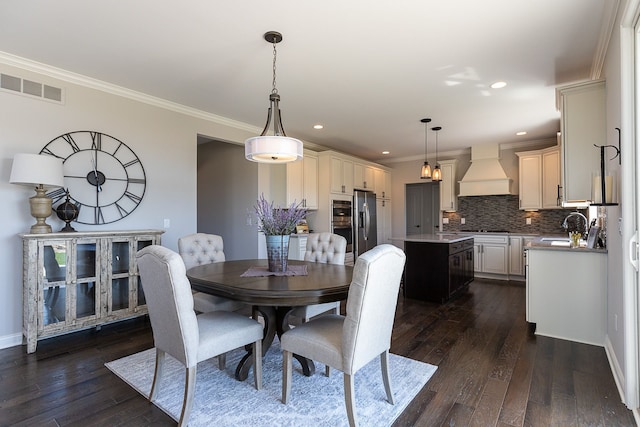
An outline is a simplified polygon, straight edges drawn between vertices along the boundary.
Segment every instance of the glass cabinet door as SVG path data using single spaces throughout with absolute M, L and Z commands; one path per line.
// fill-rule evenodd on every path
M 127 310 L 130 306 L 129 298 L 130 290 L 130 239 L 119 241 L 114 240 L 111 245 L 111 268 L 112 275 L 109 306 L 110 311 Z
M 137 289 L 137 305 L 145 305 L 146 301 L 141 282 L 138 272 L 136 270 L 136 276 L 135 274 Z M 154 241 L 150 239 L 144 239 L 136 241 L 136 250 L 138 251 L 150 245 L 154 244 Z
M 66 279 L 67 253 L 67 248 L 64 242 L 59 243 L 48 243 L 43 246 L 43 259 L 44 263 L 42 272 L 43 280 L 43 326 L 48 326 L 57 324 L 66 320 L 66 312 L 67 308 L 66 297 Z
M 73 291 L 76 297 L 71 299 L 75 306 L 74 314 L 76 319 L 80 319 L 97 315 L 98 300 L 96 294 L 96 289 L 99 278 L 99 272 L 96 247 L 98 242 L 94 240 L 90 241 L 79 241 L 76 245 L 76 275 L 75 280 L 71 282 L 76 285 Z

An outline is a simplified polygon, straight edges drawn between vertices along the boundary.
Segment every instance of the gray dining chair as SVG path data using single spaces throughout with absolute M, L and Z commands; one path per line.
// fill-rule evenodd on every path
M 345 238 L 339 235 L 328 232 L 312 233 L 308 235 L 306 250 L 304 258 L 305 261 L 334 264 L 344 265 L 345 259 L 347 242 Z M 340 301 L 297 307 L 291 311 L 290 316 L 302 319 L 303 322 L 307 322 L 313 317 L 329 312 L 340 314 Z
M 179 426 L 187 425 L 193 403 L 197 368 L 198 363 L 237 348 L 251 344 L 253 348 L 253 359 L 255 388 L 259 390 L 262 386 L 262 348 L 263 328 L 257 321 L 237 313 L 224 311 L 215 311 L 196 315 L 189 281 L 186 275 L 185 265 L 180 255 L 163 246 L 151 245 L 137 252 L 136 256 L 139 273 L 146 300 L 156 351 L 156 359 L 154 377 L 148 401 L 153 403 L 161 387 L 165 357 L 169 354 L 185 366 L 185 389 Z M 226 389 L 219 392 L 226 393 Z
M 196 233 L 178 238 L 178 251 L 184 262 L 187 270 L 193 267 L 205 264 L 225 261 L 223 238 L 218 235 L 203 233 Z M 207 312 L 220 310 L 233 311 L 239 310 L 245 305 L 237 301 L 226 298 L 208 294 L 201 292 L 193 292 L 194 308 L 197 312 Z
M 319 362 L 343 372 L 345 404 L 350 426 L 357 426 L 354 390 L 354 376 L 357 371 L 376 357 L 380 356 L 382 375 L 388 402 L 394 404 L 388 367 L 388 357 L 401 277 L 403 272 L 406 257 L 403 251 L 392 245 L 384 244 L 375 247 L 358 257 L 355 264 L 346 307 L 346 316 L 331 314 L 316 318 L 284 333 L 281 338 L 281 346 L 283 353 L 283 378 L 282 401 L 285 405 L 289 402 L 292 379 L 292 354 L 296 354 Z

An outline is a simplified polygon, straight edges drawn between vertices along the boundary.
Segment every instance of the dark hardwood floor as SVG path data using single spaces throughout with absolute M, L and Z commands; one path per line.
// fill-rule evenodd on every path
M 621 402 L 603 348 L 532 335 L 525 320 L 525 286 L 475 279 L 467 293 L 451 303 L 440 305 L 399 298 L 391 352 L 439 366 L 436 373 L 393 426 L 634 426 L 635 422 L 631 412 Z M 0 425 L 51 426 L 113 426 L 117 425 L 144 426 L 176 425 L 173 421 L 104 367 L 103 363 L 152 347 L 152 338 L 148 319 L 137 319 L 103 327 L 101 331 L 85 331 L 40 341 L 36 353 L 28 356 L 23 346 L 0 350 Z

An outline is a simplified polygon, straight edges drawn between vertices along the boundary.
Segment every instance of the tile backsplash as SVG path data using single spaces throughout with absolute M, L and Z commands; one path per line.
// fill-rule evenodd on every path
M 571 211 L 570 209 L 553 209 L 530 212 L 519 209 L 519 199 L 517 195 L 497 195 L 493 196 L 467 196 L 458 198 L 458 212 L 443 212 L 443 218 L 449 218 L 449 224 L 443 224 L 443 231 L 461 231 L 494 230 L 507 231 L 515 233 L 550 234 L 564 234 L 565 232 L 561 225 L 564 219 Z M 582 214 L 587 214 L 586 210 L 580 210 Z M 531 219 L 531 224 L 527 224 L 527 218 Z M 460 224 L 463 217 L 466 224 Z

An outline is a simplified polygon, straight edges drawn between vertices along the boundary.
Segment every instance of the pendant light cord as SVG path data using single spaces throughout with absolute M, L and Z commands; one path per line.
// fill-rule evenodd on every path
M 277 44 L 274 40 L 273 45 L 273 69 L 272 90 L 272 94 L 277 94 L 278 92 L 277 88 L 276 87 L 276 61 L 277 55 L 276 44 Z

